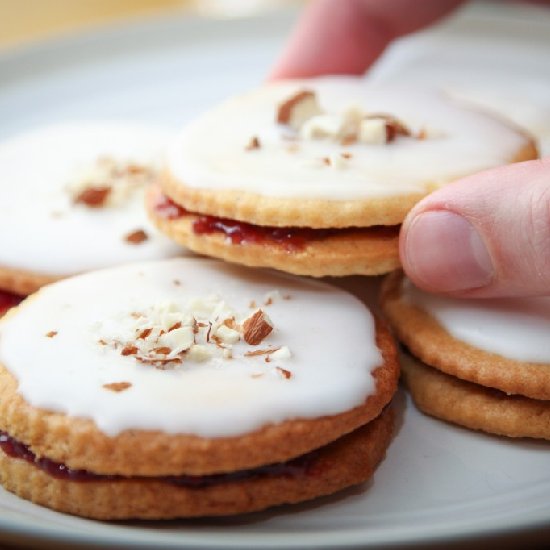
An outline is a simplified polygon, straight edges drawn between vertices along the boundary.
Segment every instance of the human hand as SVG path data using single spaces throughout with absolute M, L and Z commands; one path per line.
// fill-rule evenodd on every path
M 270 75 L 270 79 L 309 77 L 327 74 L 362 74 L 380 55 L 392 40 L 420 29 L 436 21 L 461 4 L 463 0 L 313 0 L 307 6 L 285 48 Z
M 405 219 L 400 236 L 400 256 L 404 270 L 414 283 L 425 290 L 467 297 L 550 295 L 550 159 L 516 164 L 484 172 L 462 179 L 435 192 L 418 203 Z M 271 74 L 271 79 L 315 76 L 325 74 L 361 74 L 371 65 L 393 39 L 426 26 L 449 12 L 461 2 L 454 0 L 425 0 L 418 2 L 407 0 L 317 0 L 309 4 L 286 48 Z

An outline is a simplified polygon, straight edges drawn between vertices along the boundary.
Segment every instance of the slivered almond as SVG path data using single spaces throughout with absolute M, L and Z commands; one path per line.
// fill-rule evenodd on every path
M 264 349 L 249 351 L 244 353 L 245 358 L 246 357 L 250 357 L 264 355 L 268 355 L 273 353 L 279 350 L 280 348 L 278 347 L 276 348 Z
M 112 383 L 107 383 L 103 385 L 103 388 L 116 392 L 120 392 L 125 390 L 131 387 L 132 385 L 131 383 L 127 382 L 114 382 Z

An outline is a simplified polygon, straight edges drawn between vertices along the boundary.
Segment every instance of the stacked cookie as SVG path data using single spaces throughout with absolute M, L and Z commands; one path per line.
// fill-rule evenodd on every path
M 192 250 L 240 264 L 317 277 L 382 274 L 398 268 L 398 227 L 411 207 L 432 190 L 456 178 L 488 167 L 536 157 L 536 147 L 524 133 L 490 116 L 458 106 L 440 95 L 406 90 L 370 89 L 356 78 L 331 78 L 272 84 L 220 106 L 190 125 L 169 147 L 164 170 L 137 158 L 152 148 L 149 134 L 101 127 L 48 129 L 0 148 L 0 164 L 41 199 L 23 224 L 24 192 L 10 188 L 1 191 L 16 208 L 4 208 L 0 221 L 21 230 L 20 246 L 11 248 L 0 240 L 0 287 L 26 294 L 50 282 L 0 320 L 0 480 L 5 487 L 26 499 L 65 512 L 101 519 L 194 517 L 242 513 L 328 494 L 369 479 L 391 443 L 393 416 L 390 406 L 399 374 L 394 341 L 384 326 L 352 295 L 323 283 L 207 259 L 157 260 L 178 253 L 179 247 L 145 228 L 136 216 L 146 189 L 148 214 L 161 231 Z M 27 168 L 22 160 L 33 149 L 37 162 Z M 97 271 L 93 269 L 130 261 L 136 263 Z M 89 273 L 58 281 L 61 277 L 85 271 Z
M 384 455 L 392 434 L 392 410 L 386 408 L 396 389 L 398 370 L 394 341 L 358 299 L 329 285 L 230 266 L 213 260 L 178 259 L 161 262 L 141 263 L 86 274 L 49 285 L 9 312 L 0 323 L 0 481 L 18 495 L 57 510 L 94 518 L 162 518 L 223 515 L 254 511 L 278 504 L 297 502 L 333 492 L 368 479 Z
M 408 211 L 417 201 L 435 189 L 462 176 L 506 163 L 537 158 L 535 143 L 521 131 L 492 116 L 456 104 L 441 94 L 401 89 L 368 87 L 361 78 L 332 77 L 270 84 L 220 105 L 190 124 L 170 146 L 165 170 L 159 181 L 159 187 L 151 191 L 148 202 L 149 215 L 159 229 L 178 242 L 195 251 L 245 265 L 270 267 L 301 275 L 315 276 L 374 275 L 388 272 L 398 267 L 398 229 Z
M 428 294 L 414 287 L 411 282 L 398 273 L 388 276 L 384 284 L 382 299 L 383 309 L 398 337 L 420 362 L 408 357 L 402 363 L 406 383 L 417 406 L 427 414 L 472 429 L 510 437 L 550 438 L 550 298 L 534 298 L 479 300 L 460 300 Z

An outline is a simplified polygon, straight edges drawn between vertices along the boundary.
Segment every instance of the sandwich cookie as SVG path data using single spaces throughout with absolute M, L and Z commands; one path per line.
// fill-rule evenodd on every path
M 190 124 L 169 146 L 166 168 L 159 181 L 160 189 L 152 190 L 147 200 L 150 217 L 165 234 L 196 251 L 253 266 L 267 266 L 298 274 L 317 276 L 384 273 L 398 266 L 398 230 L 406 214 L 416 202 L 438 187 L 465 175 L 506 163 L 536 158 L 537 150 L 531 138 L 506 122 L 455 103 L 442 94 L 391 88 L 372 88 L 356 77 L 330 77 L 273 83 L 222 104 Z
M 43 127 L 0 143 L 0 171 L 2 178 L 0 185 L 0 289 L 25 295 L 54 280 L 78 273 L 131 261 L 158 259 L 181 255 L 182 251 L 152 227 L 143 211 L 142 203 L 146 187 L 157 179 L 160 158 L 167 136 L 159 130 L 128 123 L 96 122 L 84 122 Z
M 85 274 L 49 285 L 12 310 L 0 321 L 0 479 L 6 488 L 27 499 L 63 512 L 104 519 L 185 517 L 236 514 L 304 500 L 331 493 L 368 479 L 384 455 L 392 433 L 392 411 L 386 408 L 396 389 L 398 370 L 394 341 L 356 297 L 329 285 L 237 267 L 210 260 L 176 259 L 136 264 Z
M 550 298 L 527 298 L 476 300 L 462 300 L 428 294 L 415 287 L 399 273 L 389 275 L 383 285 L 382 306 L 385 314 L 400 340 L 416 358 L 420 359 L 425 365 L 413 360 L 405 361 L 403 367 L 407 384 L 417 405 L 428 414 L 475 429 L 513 437 L 534 437 L 550 439 L 550 347 L 547 342 L 550 331 Z

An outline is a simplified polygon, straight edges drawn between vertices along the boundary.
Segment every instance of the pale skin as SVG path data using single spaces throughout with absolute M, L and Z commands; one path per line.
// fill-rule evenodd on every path
M 550 295 L 550 158 L 501 167 L 479 173 L 457 181 L 433 193 L 415 206 L 404 221 L 400 237 L 400 256 L 405 271 L 415 284 L 426 290 L 462 297 L 539 296 Z M 270 79 L 309 77 L 327 74 L 363 74 L 394 39 L 432 24 L 453 11 L 462 1 L 455 0 L 313 0 L 306 8 L 286 47 L 272 71 Z

